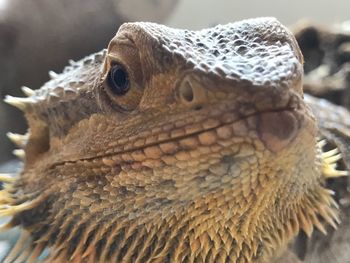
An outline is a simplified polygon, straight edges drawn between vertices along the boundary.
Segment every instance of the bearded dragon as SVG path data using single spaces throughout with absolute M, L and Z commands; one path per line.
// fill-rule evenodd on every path
M 151 23 L 127 23 L 122 25 L 105 50 L 73 63 L 38 90 L 23 88 L 26 98 L 7 97 L 5 101 L 24 111 L 30 130 L 25 136 L 13 134 L 8 136 L 24 149 L 15 152 L 24 158 L 24 170 L 15 178 L 2 174 L 3 189 L 0 196 L 0 215 L 12 217 L 2 230 L 20 226 L 21 235 L 4 262 L 35 262 L 47 247 L 48 252 L 42 261 L 50 262 L 271 262 L 283 254 L 288 244 L 301 230 L 310 236 L 315 228 L 324 233 L 326 223 L 336 227 L 338 222 L 337 205 L 325 183 L 326 179 L 346 175 L 346 171 L 336 170 L 336 164 L 341 158 L 338 149 L 324 150 L 325 141 L 318 138 L 322 135 L 308 103 L 304 102 L 302 86 L 303 58 L 293 35 L 274 18 L 258 18 L 196 31 L 182 30 Z M 323 107 L 316 101 L 312 107 Z

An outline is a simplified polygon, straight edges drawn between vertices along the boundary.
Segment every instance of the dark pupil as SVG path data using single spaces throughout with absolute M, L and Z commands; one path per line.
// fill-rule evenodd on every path
M 108 83 L 113 93 L 117 95 L 123 95 L 128 91 L 129 87 L 129 82 L 126 70 L 119 65 L 114 65 L 111 69 L 108 75 Z

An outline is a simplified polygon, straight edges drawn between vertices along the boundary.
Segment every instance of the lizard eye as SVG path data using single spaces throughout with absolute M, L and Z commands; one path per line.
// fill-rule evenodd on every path
M 107 79 L 108 85 L 113 93 L 118 96 L 121 96 L 127 93 L 129 89 L 129 77 L 127 72 L 124 67 L 119 64 L 115 64 L 117 65 L 112 66 L 108 74 Z

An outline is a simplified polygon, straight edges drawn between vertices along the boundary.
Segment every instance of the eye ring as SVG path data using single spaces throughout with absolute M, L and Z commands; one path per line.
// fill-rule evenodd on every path
M 107 82 L 110 89 L 112 93 L 118 96 L 121 96 L 127 93 L 130 87 L 129 78 L 128 74 L 126 70 L 123 66 L 119 64 L 114 64 L 110 69 L 107 78 Z

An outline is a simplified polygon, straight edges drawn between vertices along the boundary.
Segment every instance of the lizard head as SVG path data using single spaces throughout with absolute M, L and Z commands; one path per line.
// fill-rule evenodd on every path
M 10 135 L 17 143 L 25 146 L 25 166 L 20 176 L 13 184 L 6 186 L 3 194 L 6 207 L 2 213 L 14 216 L 7 227 L 18 225 L 23 227 L 23 240 L 31 240 L 22 250 L 36 258 L 46 246 L 50 248 L 49 260 L 103 261 L 128 260 L 145 262 L 157 258 L 162 262 L 173 258 L 176 262 L 207 258 L 211 263 L 218 259 L 230 259 L 236 262 L 262 262 L 289 240 L 301 229 L 310 234 L 314 225 L 323 230 L 320 217 L 334 224 L 331 195 L 323 186 L 321 150 L 316 141 L 317 130 L 314 117 L 302 99 L 302 56 L 294 38 L 289 31 L 273 18 L 248 20 L 198 31 L 179 30 L 151 23 L 129 23 L 122 26 L 105 51 L 93 55 L 71 65 L 37 91 L 23 90 L 31 96 L 21 99 L 8 97 L 7 101 L 24 110 L 29 124 L 29 135 L 22 140 L 17 135 Z M 8 258 L 16 258 L 22 255 L 17 247 Z

